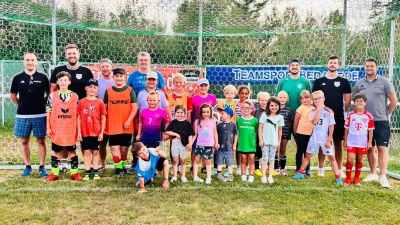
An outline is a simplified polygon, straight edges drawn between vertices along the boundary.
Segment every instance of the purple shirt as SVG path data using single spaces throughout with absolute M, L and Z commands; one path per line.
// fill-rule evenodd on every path
M 211 94 L 208 94 L 205 98 L 201 97 L 199 96 L 201 95 L 196 95 L 192 97 L 192 102 L 193 108 L 192 106 L 193 111 L 193 115 L 192 120 L 193 121 L 197 120 L 200 114 L 200 108 L 202 104 L 207 103 L 211 105 L 212 109 L 216 106 L 217 102 L 217 100 L 215 96 Z
M 210 119 L 206 120 L 202 120 L 200 126 L 198 124 L 198 120 L 194 121 L 197 125 L 197 135 L 198 133 L 197 140 L 197 145 L 200 146 L 212 146 L 215 144 L 214 135 L 215 128 L 216 124 L 216 120 L 214 119 Z
M 98 88 L 99 86 L 97 97 L 101 100 L 103 101 L 104 100 L 104 96 L 106 89 L 115 85 L 115 83 L 114 79 L 109 80 L 105 80 L 105 79 L 101 77 L 102 78 L 98 78 Z
M 139 122 L 142 126 L 142 130 L 141 143 L 142 141 L 145 145 L 147 144 L 159 142 L 162 140 L 162 126 L 169 123 L 169 120 L 167 112 L 164 109 L 158 108 L 155 110 L 151 110 L 148 108 L 142 111 L 140 115 L 140 119 Z

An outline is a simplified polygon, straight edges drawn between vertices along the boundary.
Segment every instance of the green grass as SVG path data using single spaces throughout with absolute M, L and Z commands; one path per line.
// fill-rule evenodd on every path
M 293 180 L 289 177 L 276 177 L 276 184 L 261 184 L 258 177 L 254 183 L 242 183 L 237 175 L 233 183 L 220 183 L 215 177 L 211 185 L 194 183 L 190 175 L 188 183 L 184 184 L 179 181 L 172 184 L 170 189 L 160 189 L 161 178 L 157 178 L 154 183 L 147 187 L 148 193 L 141 195 L 137 194 L 133 176 L 125 176 L 119 179 L 112 178 L 112 170 L 107 170 L 99 181 L 73 182 L 65 175 L 58 181 L 47 183 L 35 172 L 32 177 L 24 178 L 17 177 L 20 171 L 0 171 L 0 212 L 1 224 L 400 224 L 399 210 L 400 182 L 390 179 L 392 189 L 381 189 L 379 183 L 363 183 L 363 187 L 338 187 L 333 181 L 333 176 L 332 172 L 327 172 L 325 178 L 315 177 L 300 181 Z M 289 175 L 293 175 L 292 170 Z

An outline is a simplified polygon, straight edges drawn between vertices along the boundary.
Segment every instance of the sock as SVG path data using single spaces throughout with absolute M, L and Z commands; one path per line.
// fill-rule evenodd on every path
M 60 164 L 61 168 L 67 168 L 67 164 L 68 160 L 69 159 L 63 158 L 60 160 Z
M 115 156 L 113 156 L 113 160 L 114 164 L 119 163 L 120 163 L 121 159 L 119 157 Z
M 95 174 L 99 172 L 97 171 L 99 170 L 95 169 L 93 171 Z
M 26 165 L 26 169 L 27 168 L 31 169 L 31 165 Z
M 229 176 L 232 176 L 234 174 L 229 174 Z
M 40 165 L 39 168 L 39 169 L 44 168 L 44 165 Z
M 125 167 L 127 160 L 127 155 L 121 155 L 122 168 L 126 168 Z
M 338 179 L 341 177 L 340 174 L 335 174 L 335 178 Z
M 304 174 L 305 172 L 305 171 L 301 169 L 300 168 L 297 172 L 301 174 Z
M 75 157 L 72 157 L 70 162 L 71 166 L 70 173 L 71 175 L 77 173 L 78 171 L 78 167 L 79 163 L 78 160 L 78 156 L 73 156 Z
M 281 169 L 285 169 L 286 163 L 286 158 L 287 160 L 286 155 L 281 155 L 280 162 L 279 160 L 279 164 L 281 168 Z
M 261 159 L 256 158 L 255 161 L 255 170 L 260 169 L 259 164 L 259 160 Z
M 361 162 L 357 162 L 356 164 L 355 177 L 353 178 L 359 178 L 361 173 L 361 170 L 363 166 L 363 163 Z
M 58 176 L 59 174 L 59 168 L 52 168 L 51 170 L 54 175 Z
M 90 174 L 91 172 L 91 170 L 86 170 L 86 172 L 85 170 L 86 174 Z
M 274 168 L 275 170 L 279 168 L 279 163 L 278 156 L 276 153 L 274 163 Z
M 352 171 L 353 165 L 352 163 L 346 163 L 346 179 L 350 179 L 351 180 Z
M 221 174 L 221 171 L 217 171 L 217 174 Z

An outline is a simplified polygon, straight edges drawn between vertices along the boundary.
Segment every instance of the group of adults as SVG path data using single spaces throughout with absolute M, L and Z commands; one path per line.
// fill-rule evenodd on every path
M 390 135 L 389 117 L 397 104 L 397 97 L 392 83 L 386 78 L 377 74 L 378 66 L 377 61 L 372 58 L 367 59 L 364 66 L 366 76 L 358 81 L 352 91 L 349 81 L 338 74 L 339 60 L 338 56 L 330 56 L 327 61 L 327 71 L 326 75 L 317 79 L 311 89 L 311 82 L 300 75 L 301 65 L 299 59 L 292 59 L 288 65 L 289 76 L 279 81 L 277 93 L 282 90 L 287 91 L 289 98 L 288 106 L 295 112 L 300 105 L 300 93 L 304 90 L 314 91 L 321 90 L 325 93 L 325 104 L 334 111 L 336 123 L 333 136 L 336 157 L 340 170 L 342 170 L 343 153 L 342 144 L 344 137 L 344 128 L 345 116 L 351 104 L 351 94 L 362 93 L 366 95 L 368 99 L 366 110 L 372 114 L 375 122 L 374 137 L 373 145 L 378 148 L 378 160 L 382 177 L 386 177 L 388 158 L 387 148 L 389 143 Z M 10 93 L 12 101 L 18 106 L 14 127 L 14 135 L 20 139 L 21 151 L 26 168 L 20 176 L 27 176 L 31 174 L 32 170 L 31 166 L 29 140 L 32 131 L 37 140 L 39 159 L 39 173 L 43 176 L 47 176 L 44 166 L 46 154 L 45 138 L 46 134 L 46 115 L 45 104 L 49 93 L 57 90 L 56 77 L 57 72 L 66 71 L 71 75 L 71 84 L 68 89 L 78 94 L 80 100 L 85 97 L 85 84 L 88 79 L 93 78 L 92 70 L 79 64 L 80 53 L 78 47 L 72 43 L 65 47 L 65 56 L 67 63 L 54 69 L 49 80 L 46 75 L 36 70 L 37 62 L 37 56 L 32 52 L 25 53 L 23 61 L 24 70 L 13 78 Z M 137 57 L 138 70 L 129 75 L 127 85 L 131 86 L 137 95 L 139 91 L 146 88 L 146 76 L 151 70 L 151 56 L 146 52 L 140 52 Z M 112 77 L 113 63 L 108 59 L 102 59 L 99 66 L 101 75 L 98 79 L 99 87 L 98 97 L 102 99 L 106 89 L 114 85 L 114 81 Z M 371 172 L 364 181 L 380 180 L 377 174 L 375 149 L 371 148 L 367 154 Z M 162 74 L 157 71 L 157 88 L 166 93 L 166 86 Z M 105 168 L 106 152 L 106 142 L 103 141 L 100 147 L 100 156 L 103 168 Z M 324 155 L 319 153 L 319 175 L 323 176 Z M 381 178 L 381 185 L 386 187 L 390 184 Z
M 373 132 L 373 147 L 368 150 L 368 160 L 371 172 L 363 181 L 380 181 L 381 186 L 386 188 L 391 187 L 386 177 L 388 162 L 388 153 L 387 149 L 391 133 L 390 129 L 389 118 L 397 104 L 397 97 L 392 83 L 386 77 L 377 75 L 378 67 L 377 59 L 371 58 L 366 59 L 364 66 L 365 73 L 365 77 L 357 81 L 352 92 L 350 82 L 346 79 L 338 75 L 339 63 L 339 58 L 336 56 L 330 56 L 327 61 L 327 73 L 322 77 L 316 79 L 312 88 L 310 82 L 300 75 L 301 67 L 299 59 L 291 59 L 288 69 L 290 75 L 279 82 L 276 94 L 282 90 L 286 91 L 289 97 L 289 101 L 287 105 L 295 112 L 300 105 L 300 93 L 304 90 L 308 90 L 312 92 L 320 90 L 324 92 L 325 98 L 325 105 L 333 110 L 336 123 L 334 127 L 333 140 L 335 155 L 338 165 L 342 177 L 346 177 L 342 170 L 343 155 L 344 125 L 347 111 L 351 105 L 351 96 L 361 92 L 367 96 L 367 101 L 366 110 L 372 114 L 375 124 L 375 128 Z M 318 176 L 324 176 L 324 167 L 325 155 L 320 151 L 318 155 L 319 167 Z M 381 177 L 377 175 L 375 145 L 378 150 L 378 159 Z

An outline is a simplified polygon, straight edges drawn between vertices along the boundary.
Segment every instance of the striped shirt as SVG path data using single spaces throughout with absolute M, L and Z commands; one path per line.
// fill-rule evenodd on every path
M 293 119 L 293 113 L 291 109 L 292 108 L 286 107 L 285 108 L 281 108 L 280 113 L 280 114 L 284 119 L 284 126 L 282 128 L 282 136 L 289 136 L 291 135 L 290 130 L 290 126 L 289 126 Z

